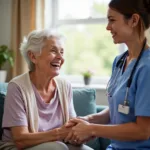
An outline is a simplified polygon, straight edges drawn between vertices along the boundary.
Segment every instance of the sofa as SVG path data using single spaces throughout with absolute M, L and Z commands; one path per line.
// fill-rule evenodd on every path
M 108 106 L 104 106 L 96 105 L 95 98 L 96 100 L 96 93 L 95 89 L 89 88 L 74 88 L 73 91 L 73 99 L 75 110 L 78 116 L 84 116 L 90 114 L 97 113 L 101 111 L 107 107 Z M 105 150 L 108 145 L 110 144 L 110 140 L 109 139 L 99 138 L 95 138 L 86 143 L 87 145 L 91 147 L 95 150 Z M 3 108 L 5 96 L 7 92 L 7 87 L 8 83 L 0 83 L 0 138 L 2 134 L 2 130 L 1 126 L 2 124 Z

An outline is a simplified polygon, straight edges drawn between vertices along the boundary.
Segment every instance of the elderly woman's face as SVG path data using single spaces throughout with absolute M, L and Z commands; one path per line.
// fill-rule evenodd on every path
M 40 56 L 37 57 L 36 60 L 35 66 L 37 70 L 42 71 L 49 76 L 57 76 L 59 73 L 59 71 L 61 67 L 64 62 L 63 53 L 64 55 L 64 50 L 62 40 L 61 42 L 58 38 L 54 37 L 51 37 L 51 38 L 45 41 L 45 45 L 42 50 Z

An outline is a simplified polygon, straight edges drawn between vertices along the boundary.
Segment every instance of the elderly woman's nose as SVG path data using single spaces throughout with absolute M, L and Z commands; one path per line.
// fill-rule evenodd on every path
M 62 58 L 63 58 L 63 54 L 61 52 L 57 52 L 57 57 Z

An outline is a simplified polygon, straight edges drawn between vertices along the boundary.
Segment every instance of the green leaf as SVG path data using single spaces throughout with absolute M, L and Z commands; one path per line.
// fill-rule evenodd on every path
M 14 63 L 14 60 L 13 51 L 8 48 L 9 47 L 5 45 L 1 45 L 0 48 L 0 70 L 4 64 L 8 61 L 9 62 L 12 67 Z

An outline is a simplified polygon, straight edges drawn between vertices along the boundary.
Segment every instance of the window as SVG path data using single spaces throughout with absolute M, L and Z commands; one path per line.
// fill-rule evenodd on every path
M 107 5 L 110 0 L 78 0 L 59 0 L 58 3 L 58 13 L 59 11 L 58 18 L 60 20 L 64 20 L 69 19 L 67 20 L 75 19 L 79 19 L 96 18 L 104 18 L 106 16 L 107 10 Z
M 65 35 L 67 40 L 66 43 L 65 59 L 65 63 L 63 67 L 63 73 L 69 75 L 81 75 L 81 72 L 85 69 L 92 69 L 95 75 L 102 78 L 109 77 L 111 73 L 112 63 L 115 57 L 119 53 L 118 49 L 118 45 L 114 44 L 110 33 L 106 29 L 107 21 L 106 17 L 108 4 L 110 0 L 54 0 L 50 0 L 52 1 L 46 0 L 46 9 L 45 14 L 46 22 L 46 27 L 51 27 L 55 28 L 60 31 Z M 51 14 L 51 18 L 50 15 L 48 15 Z M 51 4 L 51 9 L 50 7 Z
M 64 69 L 65 73 L 70 74 L 78 74 L 82 72 L 82 70 L 86 69 L 90 69 L 94 70 L 94 74 L 98 75 L 99 76 L 105 76 L 110 75 L 111 71 L 112 62 L 114 58 L 117 54 L 118 52 L 116 49 L 116 45 L 113 44 L 111 38 L 105 28 L 105 24 L 91 24 L 89 25 L 82 24 L 78 25 L 64 25 L 59 28 L 66 36 L 67 34 L 66 49 L 67 51 L 65 56 L 66 56 L 66 64 L 64 65 Z M 71 63 L 67 63 L 68 62 L 73 62 Z

